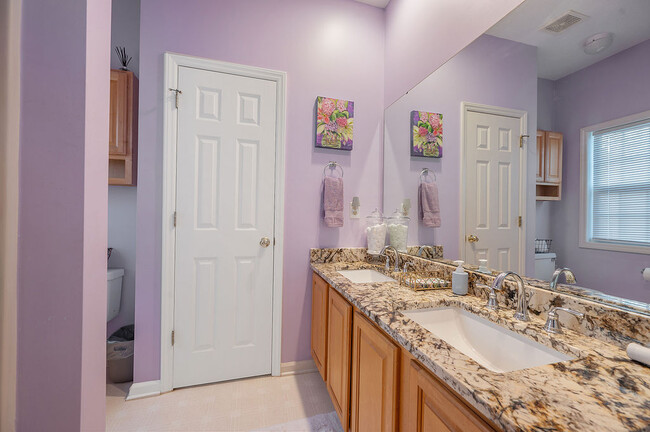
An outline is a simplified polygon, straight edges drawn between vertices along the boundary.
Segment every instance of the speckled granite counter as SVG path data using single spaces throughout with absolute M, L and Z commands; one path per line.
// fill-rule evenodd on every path
M 371 258 L 357 252 L 339 251 L 334 258 L 333 250 L 312 250 L 312 269 L 387 333 L 400 345 L 413 354 L 422 364 L 456 391 L 470 404 L 505 431 L 650 431 L 650 368 L 631 362 L 620 346 L 570 330 L 561 335 L 550 335 L 543 331 L 544 318 L 531 314 L 531 322 L 520 322 L 513 319 L 514 308 L 506 306 L 495 312 L 486 309 L 484 299 L 472 296 L 456 297 L 448 290 L 414 292 L 395 283 L 355 284 L 336 272 L 343 269 L 370 268 L 382 269 L 367 262 Z M 401 314 L 400 310 L 431 307 L 452 306 L 460 307 L 559 351 L 575 356 L 576 360 L 506 373 L 498 373 L 488 370 Z

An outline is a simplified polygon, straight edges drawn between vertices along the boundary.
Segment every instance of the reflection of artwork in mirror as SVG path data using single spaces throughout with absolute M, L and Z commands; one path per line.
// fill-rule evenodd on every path
M 338 99 L 318 97 L 317 102 L 316 144 L 316 147 L 337 149 L 344 150 L 352 150 L 353 146 L 353 132 L 354 102 Z
M 412 131 L 411 148 L 411 156 L 442 158 L 442 138 L 443 134 L 442 123 L 442 114 L 417 111 L 411 111 L 411 127 Z

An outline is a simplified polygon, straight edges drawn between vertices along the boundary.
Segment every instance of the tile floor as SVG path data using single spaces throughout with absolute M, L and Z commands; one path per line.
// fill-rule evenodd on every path
M 106 410 L 107 414 L 106 431 L 246 431 L 268 427 L 334 411 L 324 383 L 317 372 L 278 377 L 262 377 L 180 389 L 159 396 L 129 401 L 124 400 L 130 384 L 107 384 Z

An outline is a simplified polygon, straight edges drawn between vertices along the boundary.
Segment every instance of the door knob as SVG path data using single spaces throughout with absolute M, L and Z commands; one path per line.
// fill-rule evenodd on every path
M 268 237 L 262 237 L 259 243 L 261 247 L 266 248 L 272 243 Z
M 477 236 L 473 235 L 469 235 L 467 238 L 467 241 L 471 243 L 474 243 L 479 241 L 479 238 Z

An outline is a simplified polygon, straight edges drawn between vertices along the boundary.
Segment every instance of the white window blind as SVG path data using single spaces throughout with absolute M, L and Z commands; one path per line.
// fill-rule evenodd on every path
M 645 120 L 593 132 L 591 141 L 589 186 L 590 200 L 589 210 L 591 233 L 588 232 L 589 241 L 596 242 L 650 247 L 650 118 Z

